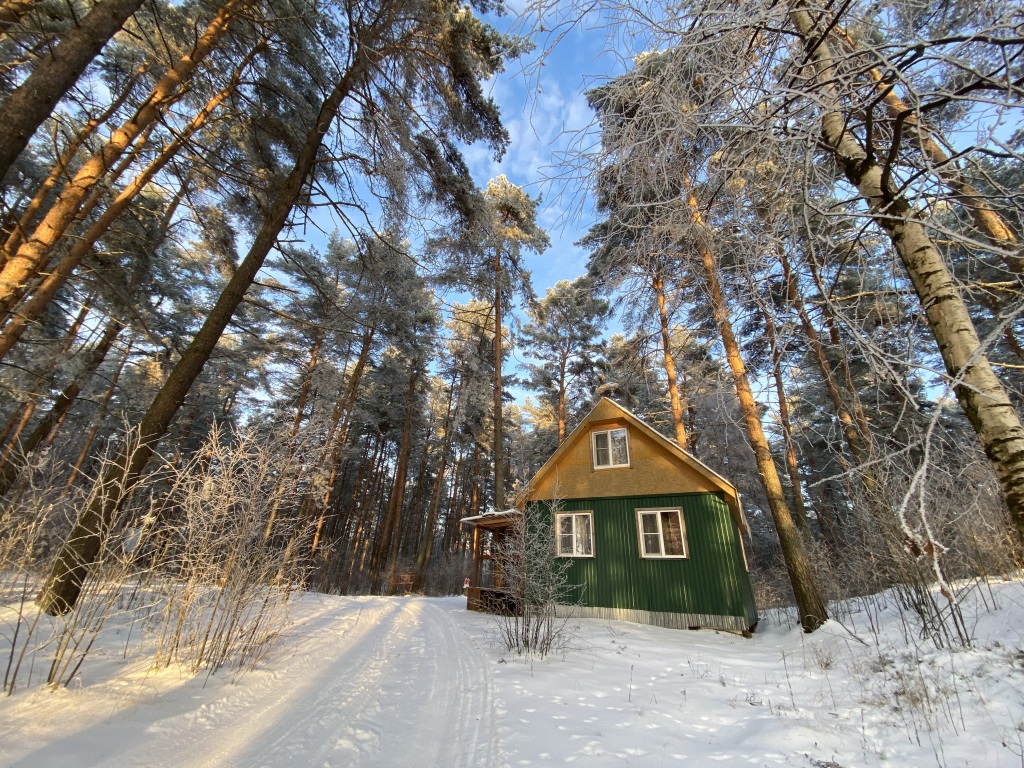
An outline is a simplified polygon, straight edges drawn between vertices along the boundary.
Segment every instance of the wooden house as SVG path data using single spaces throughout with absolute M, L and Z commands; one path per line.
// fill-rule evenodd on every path
M 624 620 L 676 628 L 715 628 L 750 632 L 758 621 L 742 540 L 749 532 L 735 486 L 611 399 L 603 398 L 546 462 L 515 502 L 518 508 L 554 524 L 557 556 L 572 559 L 567 574 L 579 597 L 571 610 L 578 616 Z M 501 575 L 487 568 L 491 542 L 501 537 L 520 510 L 465 519 L 474 527 L 474 566 L 468 593 L 468 607 L 479 611 L 504 607 Z

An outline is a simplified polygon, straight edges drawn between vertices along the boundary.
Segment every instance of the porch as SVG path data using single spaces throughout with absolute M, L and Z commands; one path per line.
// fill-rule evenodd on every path
M 464 518 L 460 522 L 473 525 L 472 550 L 472 566 L 467 591 L 467 610 L 505 614 L 515 613 L 516 608 L 515 596 L 506 587 L 506 581 L 497 555 L 506 537 L 510 535 L 523 513 L 518 510 L 509 510 L 499 513 L 492 513 Z

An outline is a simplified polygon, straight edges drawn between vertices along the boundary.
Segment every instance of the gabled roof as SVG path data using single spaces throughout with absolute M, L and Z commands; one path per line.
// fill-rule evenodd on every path
M 732 483 L 685 450 L 676 441 L 666 437 L 630 411 L 607 397 L 603 397 L 572 431 L 538 471 L 524 490 L 515 499 L 516 506 L 523 506 L 532 488 L 537 487 L 542 479 L 557 466 L 562 458 L 581 440 L 589 433 L 592 425 L 612 419 L 622 419 L 631 427 L 645 434 L 665 452 L 683 465 L 703 476 L 711 486 L 721 491 L 738 528 L 749 536 L 750 532 L 742 507 L 738 491 Z

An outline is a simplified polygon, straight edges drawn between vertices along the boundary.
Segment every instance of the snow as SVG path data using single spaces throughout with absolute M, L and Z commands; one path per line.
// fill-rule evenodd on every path
M 517 766 L 578 763 L 589 766 L 811 766 L 819 768 L 878 766 L 1018 767 L 1024 765 L 1024 582 L 1007 581 L 973 589 L 962 602 L 971 646 L 939 647 L 923 639 L 887 596 L 858 601 L 811 636 L 777 616 L 768 616 L 752 640 L 728 633 L 681 631 L 601 620 L 570 620 L 562 650 L 542 660 L 512 657 L 498 645 L 493 617 L 466 611 L 464 599 L 343 597 L 303 594 L 292 599 L 288 629 L 253 671 L 193 676 L 173 668 L 154 673 L 142 659 L 125 656 L 116 634 L 105 636 L 68 689 L 27 688 L 0 700 L 0 766 Z M 0 635 L 0 660 L 11 638 Z

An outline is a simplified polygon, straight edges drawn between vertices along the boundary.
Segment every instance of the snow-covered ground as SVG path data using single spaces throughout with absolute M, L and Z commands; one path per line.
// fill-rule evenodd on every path
M 151 672 L 112 641 L 96 650 L 68 690 L 27 689 L 0 700 L 0 766 L 413 766 L 517 766 L 574 763 L 590 766 L 728 765 L 841 767 L 888 766 L 1024 767 L 1024 583 L 1004 581 L 971 596 L 963 604 L 974 647 L 943 651 L 919 639 L 890 604 L 871 616 L 881 622 L 874 631 L 866 613 L 843 623 L 831 622 L 812 636 L 765 620 L 753 640 L 725 633 L 679 631 L 601 620 L 572 621 L 566 650 L 539 661 L 508 656 L 496 643 L 492 617 L 466 612 L 462 598 L 349 598 L 302 594 L 293 600 L 290 627 L 259 667 L 243 674 L 190 677 L 175 669 Z

